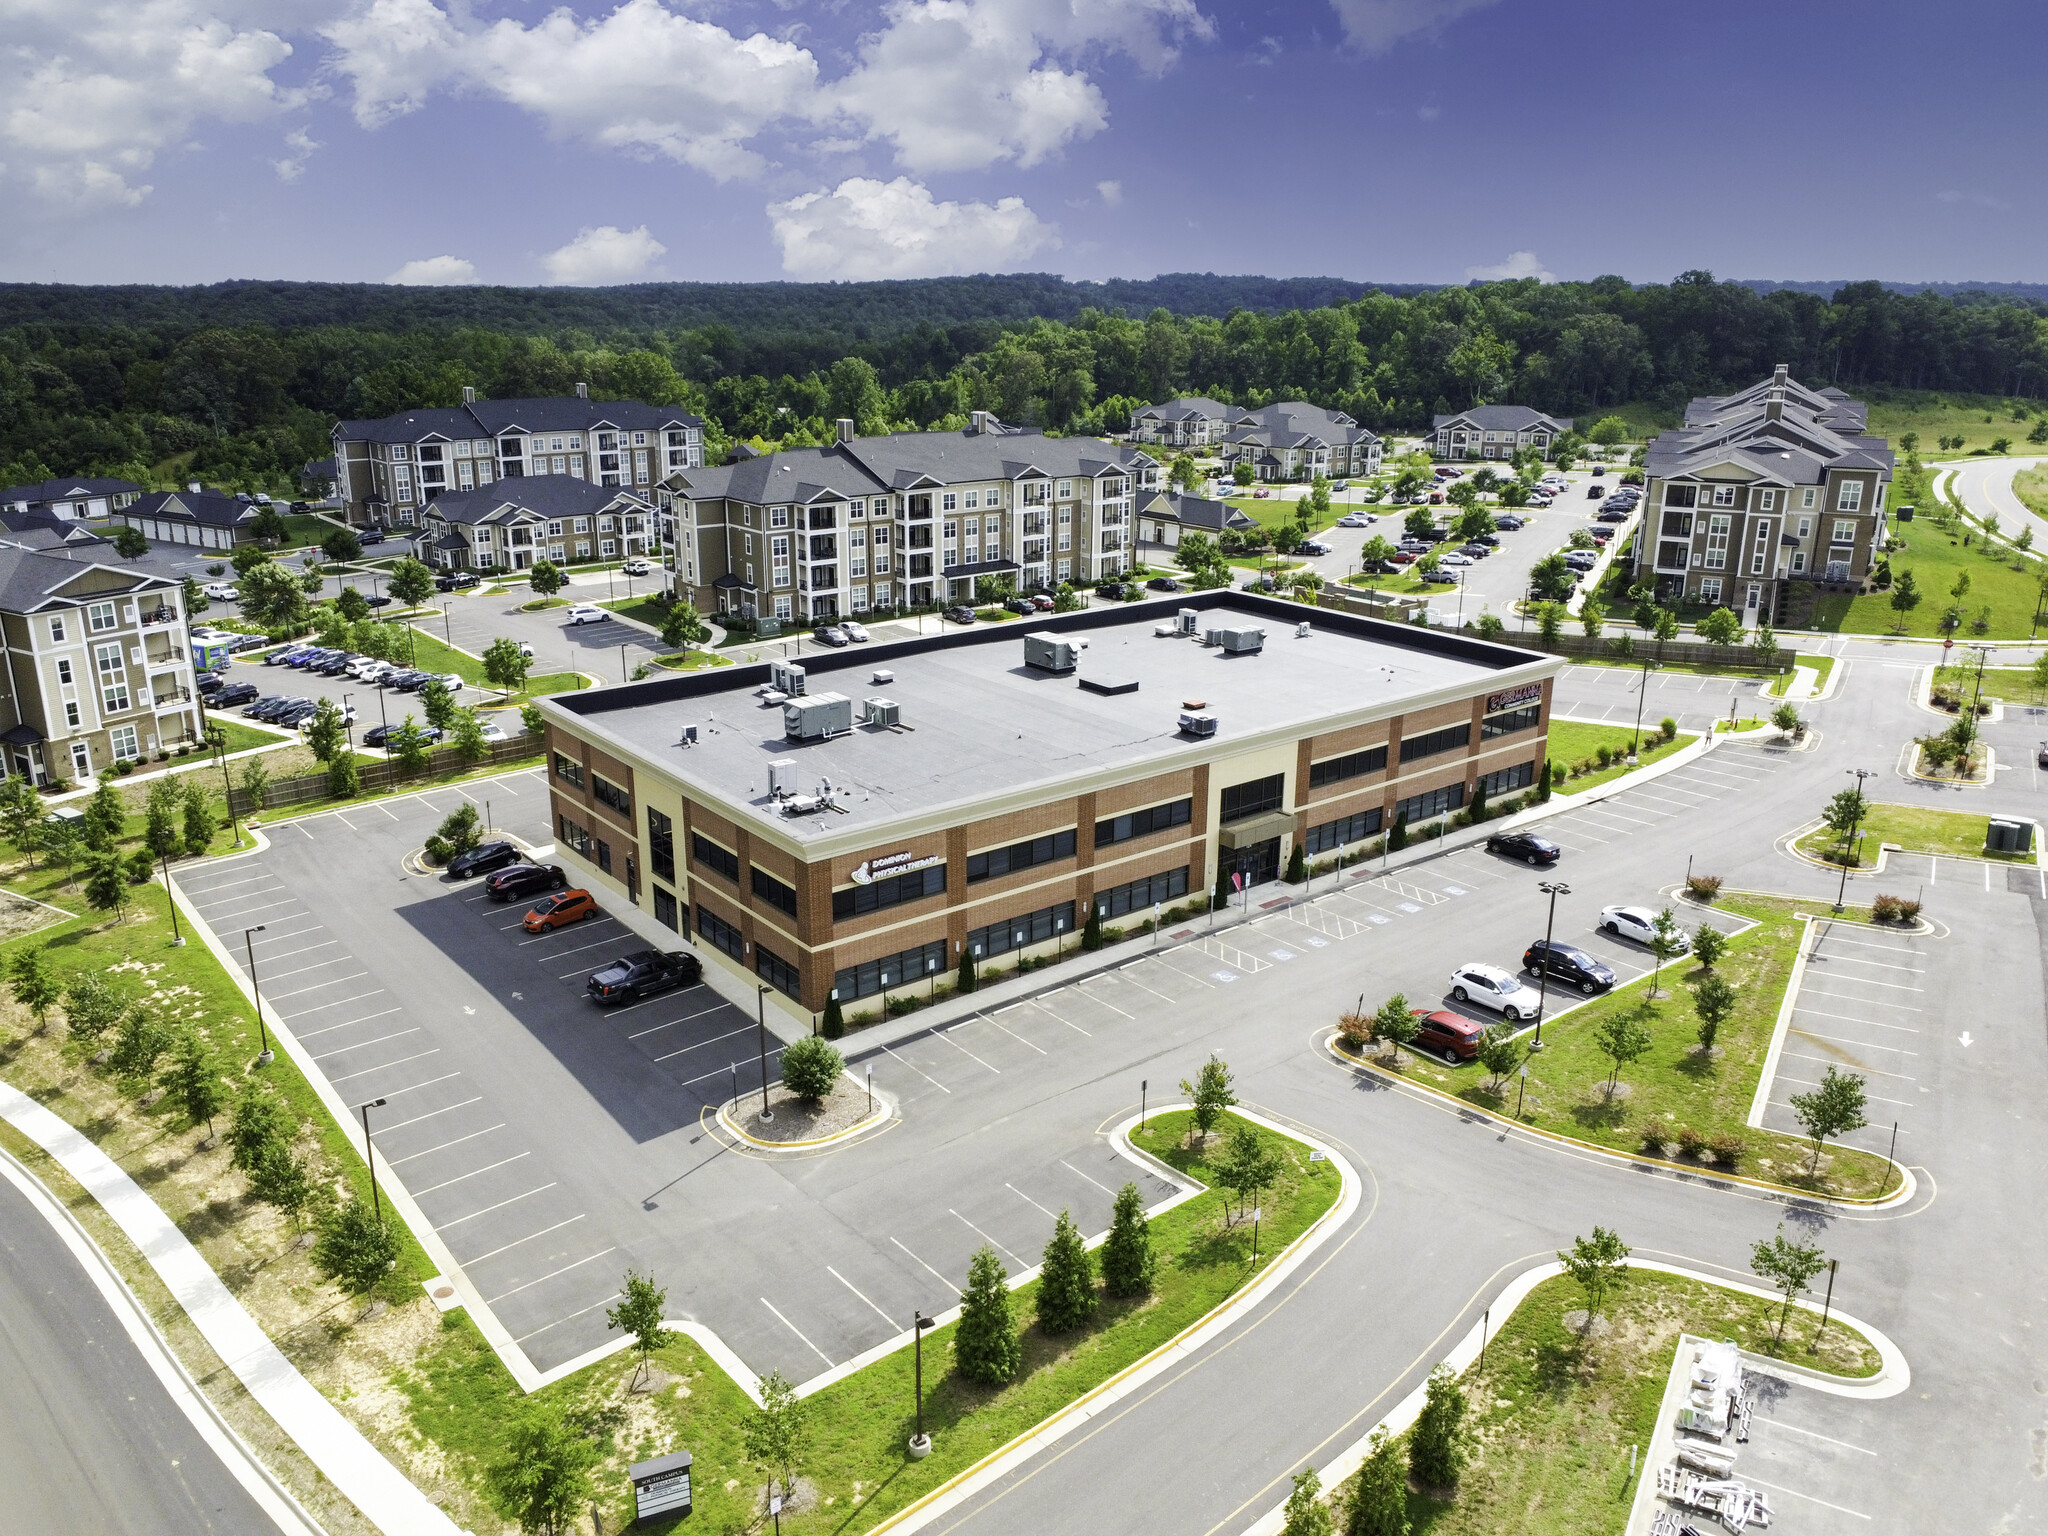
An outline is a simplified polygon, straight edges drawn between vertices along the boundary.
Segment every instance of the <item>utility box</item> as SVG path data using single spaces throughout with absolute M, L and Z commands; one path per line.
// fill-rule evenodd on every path
M 768 765 L 770 794 L 778 798 L 796 792 L 798 783 L 799 763 L 794 759 L 772 760 Z
M 1191 608 L 1180 608 L 1177 613 L 1176 626 L 1178 634 L 1191 637 L 1196 634 L 1199 618 L 1199 611 Z
M 1233 627 L 1216 631 L 1218 642 L 1225 654 L 1256 654 L 1262 650 L 1266 632 L 1262 627 Z
M 783 705 L 785 738 L 796 741 L 820 740 L 850 731 L 853 724 L 852 701 L 844 695 L 834 692 L 791 699 Z
M 693 1510 L 691 1475 L 693 1459 L 689 1451 L 680 1451 L 660 1458 L 630 1465 L 629 1472 L 636 1496 L 636 1521 L 646 1521 L 663 1516 L 689 1516 Z
M 2004 818 L 1990 818 L 1988 826 L 1986 848 L 1988 852 L 2023 853 L 2032 849 L 2033 827 L 2030 822 Z
M 1051 632 L 1037 632 L 1024 636 L 1024 659 L 1027 666 L 1046 671 L 1061 674 L 1073 672 L 1078 665 L 1078 649 L 1075 644 L 1062 636 Z
M 806 692 L 806 669 L 798 664 L 774 660 L 770 665 L 770 684 L 773 689 L 791 697 L 802 695 Z
M 864 720 L 867 725 L 881 727 L 893 727 L 901 723 L 900 705 L 895 701 L 879 696 L 871 696 L 863 701 Z
M 1895 514 L 1899 521 L 1913 521 L 1915 516 L 1915 504 L 1902 504 L 1895 508 Z
M 1179 717 L 1178 723 L 1180 732 L 1197 737 L 1210 737 L 1216 734 L 1218 727 L 1218 720 L 1215 714 L 1202 711 L 1183 711 Z

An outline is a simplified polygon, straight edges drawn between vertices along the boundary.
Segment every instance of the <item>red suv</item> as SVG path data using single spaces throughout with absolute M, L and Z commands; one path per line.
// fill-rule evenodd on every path
M 1479 1024 L 1454 1012 L 1440 1010 L 1418 1016 L 1419 1032 L 1414 1043 L 1416 1048 L 1438 1056 L 1451 1065 L 1475 1059 L 1482 1028 Z

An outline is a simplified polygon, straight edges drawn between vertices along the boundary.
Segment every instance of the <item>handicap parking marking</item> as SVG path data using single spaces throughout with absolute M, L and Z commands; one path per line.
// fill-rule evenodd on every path
M 1451 896 L 1462 896 L 1468 893 L 1465 889 L 1457 886 L 1452 886 L 1446 885 L 1443 889 L 1444 894 Z
M 1220 982 L 1229 983 L 1238 979 L 1237 974 L 1226 970 L 1217 970 L 1210 973 L 1213 978 Z
M 1271 958 L 1277 961 L 1290 961 L 1297 957 L 1294 951 L 1283 948 L 1268 951 Z
M 1420 906 L 1410 902 L 1404 901 L 1397 903 L 1397 907 L 1403 912 L 1412 914 L 1418 913 L 1422 910 Z
M 1327 947 L 1328 941 L 1324 938 L 1313 936 L 1309 936 L 1304 941 L 1307 946 L 1314 948 L 1318 948 Z

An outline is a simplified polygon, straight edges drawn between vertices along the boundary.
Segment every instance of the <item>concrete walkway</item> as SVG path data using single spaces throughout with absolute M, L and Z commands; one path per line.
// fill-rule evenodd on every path
M 224 1363 L 257 1402 L 333 1484 L 382 1532 L 454 1536 L 458 1527 L 387 1460 L 282 1354 L 171 1220 L 127 1174 L 79 1131 L 12 1087 L 0 1083 L 0 1116 L 43 1148 L 95 1198 L 142 1253 Z

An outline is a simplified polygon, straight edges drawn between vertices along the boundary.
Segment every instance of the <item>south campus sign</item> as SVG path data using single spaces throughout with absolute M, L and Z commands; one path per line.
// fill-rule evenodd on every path
M 849 877 L 856 885 L 868 885 L 877 880 L 920 870 L 945 863 L 945 855 L 918 855 L 908 850 L 871 858 L 854 867 Z
M 1484 713 L 1489 714 L 1541 700 L 1543 685 L 1539 682 L 1530 682 L 1488 695 L 1484 705 Z

